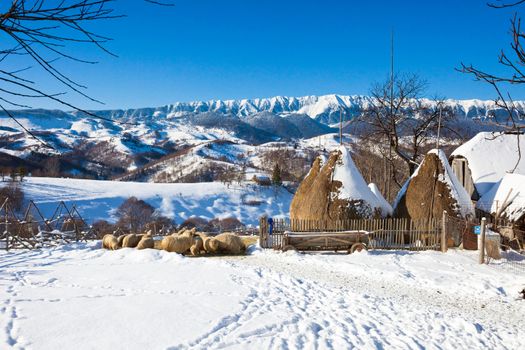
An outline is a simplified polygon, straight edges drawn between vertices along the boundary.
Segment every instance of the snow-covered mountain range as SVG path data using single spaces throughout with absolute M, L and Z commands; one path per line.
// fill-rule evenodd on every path
M 270 112 L 278 115 L 297 114 L 304 114 L 325 124 L 338 123 L 340 110 L 344 112 L 346 117 L 351 117 L 357 115 L 361 109 L 369 105 L 371 98 L 367 96 L 357 95 L 341 95 L 329 94 L 331 95 L 295 97 L 287 97 L 281 96 L 266 98 L 231 100 L 219 100 L 184 102 L 180 102 L 156 108 L 141 108 L 135 109 L 98 111 L 97 114 L 113 119 L 135 120 L 145 118 L 175 118 L 191 114 L 210 112 L 236 116 L 240 118 L 263 112 Z M 496 111 L 500 110 L 492 100 L 461 100 L 447 99 L 446 104 L 452 108 L 459 117 L 473 118 L 486 116 L 489 111 Z M 521 109 L 525 111 L 525 101 L 519 101 L 515 104 Z M 432 103 L 429 99 L 425 102 Z
M 257 164 L 261 163 L 259 152 L 269 147 L 252 147 L 256 145 L 282 143 L 295 150 L 306 145 L 300 152 L 311 154 L 314 143 L 318 149 L 327 148 L 318 141 L 308 141 L 315 137 L 334 133 L 333 124 L 339 123 L 340 113 L 348 122 L 372 101 L 366 96 L 325 95 L 298 97 L 275 97 L 262 99 L 218 100 L 177 103 L 161 107 L 120 110 L 93 111 L 104 120 L 84 113 L 40 109 L 11 111 L 17 120 L 40 139 L 38 140 L 25 133 L 10 117 L 0 111 L 0 167 L 24 166 L 35 171 L 44 171 L 44 175 L 53 176 L 54 168 L 58 173 L 103 178 L 122 177 L 126 179 L 156 181 L 162 178 L 170 178 L 172 182 L 195 177 L 195 172 L 187 173 L 190 166 L 200 173 L 203 167 L 216 167 L 242 163 L 251 158 L 254 173 L 258 171 Z M 447 104 L 453 109 L 460 120 L 457 129 L 477 128 L 469 120 L 484 117 L 491 113 L 501 113 L 492 101 L 470 100 L 446 100 Z M 195 159 L 195 155 L 199 155 L 199 167 L 192 163 Z M 525 102 L 517 102 L 518 107 L 525 110 Z M 202 148 L 202 146 L 213 142 L 213 148 Z M 213 153 L 208 150 L 218 148 L 223 151 Z M 41 140 L 54 148 L 43 147 Z M 181 169 L 179 164 L 187 164 L 186 169 Z M 243 145 L 242 153 L 236 145 Z M 209 159 L 214 159 L 214 164 L 210 165 Z

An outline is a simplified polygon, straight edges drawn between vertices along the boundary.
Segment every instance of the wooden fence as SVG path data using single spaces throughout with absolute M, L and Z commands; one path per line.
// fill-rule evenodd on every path
M 68 207 L 63 201 L 58 204 L 51 217 L 45 218 L 42 212 L 33 201 L 29 201 L 27 208 L 21 213 L 16 212 L 10 202 L 9 197 L 2 203 L 0 203 L 0 249 L 10 250 L 11 249 L 31 249 L 49 246 L 55 246 L 59 244 L 82 241 L 96 238 L 96 232 L 85 223 L 75 206 Z
M 264 217 L 260 219 L 260 226 L 259 235 L 261 247 L 266 248 L 281 249 L 284 235 L 286 231 L 301 232 L 329 232 L 356 231 L 360 230 L 369 232 L 369 249 L 395 249 L 418 250 L 439 250 L 441 246 L 442 220 L 436 219 L 413 220 L 407 219 L 369 219 L 328 221 L 324 220 L 301 220 L 273 219 L 271 226 L 268 219 Z

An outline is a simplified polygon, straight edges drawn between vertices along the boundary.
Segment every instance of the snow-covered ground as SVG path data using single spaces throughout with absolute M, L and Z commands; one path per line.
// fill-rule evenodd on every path
M 347 349 L 523 349 L 525 345 L 525 301 L 517 299 L 519 290 L 525 286 L 525 277 L 505 269 L 476 264 L 475 252 L 451 251 L 445 254 L 437 252 L 364 252 L 351 255 L 282 253 L 253 249 L 246 257 L 190 258 L 155 250 L 135 250 L 103 251 L 94 242 L 41 250 L 0 253 L 0 349 L 203 349 L 227 348 L 250 349 Z
M 123 201 L 132 196 L 144 200 L 160 211 L 164 215 L 174 218 L 179 225 L 187 217 L 200 216 L 209 219 L 216 218 L 236 217 L 245 224 L 257 225 L 259 217 L 265 214 L 271 216 L 284 216 L 288 213 L 292 194 L 283 188 L 265 187 L 247 183 L 240 185 L 227 185 L 220 183 L 201 183 L 191 184 L 179 183 L 165 184 L 72 179 L 28 177 L 24 181 L 22 187 L 26 197 L 33 200 L 43 210 L 45 215 L 51 216 L 61 200 L 70 205 L 75 204 L 86 221 L 90 223 L 99 219 L 112 219 L 114 211 Z

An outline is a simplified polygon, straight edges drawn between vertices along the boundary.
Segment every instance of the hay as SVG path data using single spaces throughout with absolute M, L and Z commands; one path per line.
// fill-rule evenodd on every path
M 138 235 L 134 234 L 128 234 L 123 238 L 122 245 L 123 248 L 133 248 L 137 247 L 137 246 L 140 241 L 142 237 Z
M 102 248 L 112 250 L 116 250 L 120 248 L 120 246 L 118 242 L 118 240 L 114 235 L 110 234 L 107 234 L 103 237 L 102 242 Z
M 450 216 L 461 217 L 460 204 L 451 194 L 451 190 L 448 183 L 443 180 L 445 169 L 438 155 L 434 153 L 428 153 L 421 164 L 414 176 L 407 181 L 405 193 L 401 192 L 400 196 L 396 201 L 394 212 L 394 217 L 409 218 L 415 220 L 435 218 L 441 218 L 445 209 Z
M 320 157 L 316 158 L 310 171 L 300 185 L 291 203 L 290 210 L 290 214 L 292 221 L 292 229 L 297 230 L 294 226 L 294 220 L 304 220 L 325 221 L 328 226 L 336 220 L 343 220 L 378 217 L 381 216 L 380 209 L 372 208 L 369 203 L 362 199 L 345 199 L 339 198 L 340 192 L 343 187 L 342 181 L 333 180 L 334 173 L 336 166 L 341 164 L 343 155 L 340 149 L 331 153 L 325 165 Z M 365 187 L 364 191 L 370 191 L 365 182 Z

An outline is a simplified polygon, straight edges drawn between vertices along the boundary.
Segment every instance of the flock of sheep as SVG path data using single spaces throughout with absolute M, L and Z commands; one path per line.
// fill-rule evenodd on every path
M 237 235 L 230 233 L 223 233 L 216 236 L 210 237 L 204 233 L 198 232 L 194 229 L 183 229 L 170 235 L 164 237 L 160 243 L 160 249 L 170 252 L 186 255 L 190 254 L 196 256 L 207 254 L 232 254 L 236 255 L 245 253 L 246 247 L 242 239 Z M 155 248 L 155 242 L 150 231 L 145 234 L 131 234 L 119 236 L 118 238 L 111 234 L 105 235 L 102 240 L 102 246 L 104 249 L 115 250 L 122 248 L 133 248 L 142 249 Z

